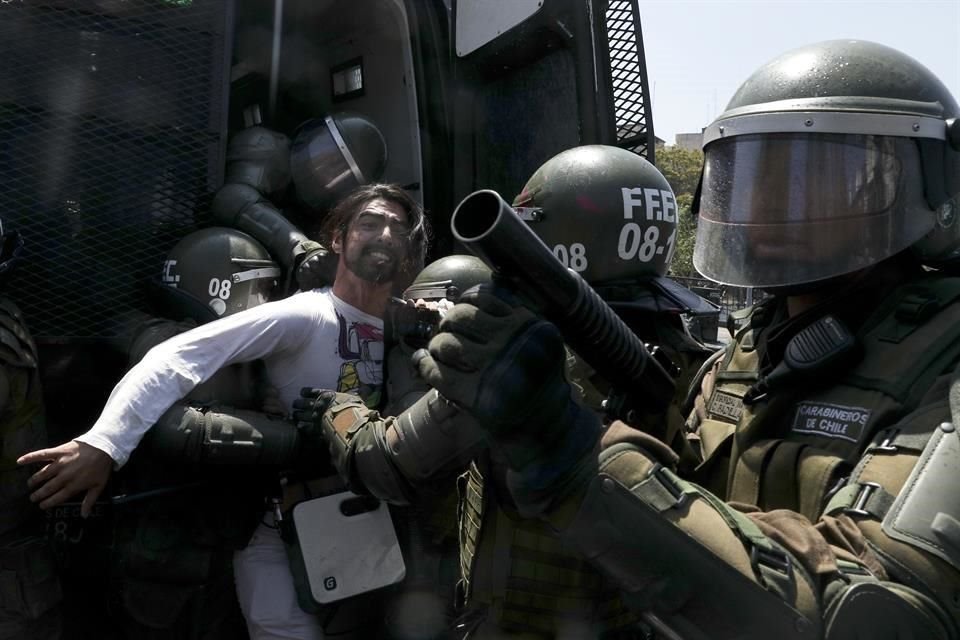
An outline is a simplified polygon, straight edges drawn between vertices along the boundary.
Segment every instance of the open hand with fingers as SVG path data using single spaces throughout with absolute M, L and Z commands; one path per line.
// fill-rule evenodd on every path
M 112 469 L 113 461 L 108 454 L 86 443 L 71 441 L 56 447 L 34 451 L 21 456 L 17 461 L 18 466 L 39 463 L 47 463 L 41 469 L 30 477 L 27 485 L 33 490 L 29 498 L 43 509 L 49 509 L 65 502 L 78 493 L 85 493 L 82 501 L 81 515 L 86 518 L 90 513 L 95 502 L 106 485 Z

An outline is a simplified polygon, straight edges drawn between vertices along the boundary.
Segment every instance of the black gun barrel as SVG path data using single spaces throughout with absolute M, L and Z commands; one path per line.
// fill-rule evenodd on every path
M 612 385 L 642 399 L 645 408 L 656 412 L 665 409 L 674 394 L 675 382 L 658 361 L 652 358 L 642 342 L 590 286 L 576 273 L 566 268 L 515 211 L 496 191 L 480 189 L 464 198 L 454 211 L 451 222 L 453 236 L 513 286 L 521 296 L 532 301 L 549 321 L 556 325 L 569 345 Z

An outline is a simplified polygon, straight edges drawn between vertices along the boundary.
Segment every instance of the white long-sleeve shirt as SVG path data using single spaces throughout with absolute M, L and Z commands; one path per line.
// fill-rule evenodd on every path
M 107 452 L 119 468 L 125 463 L 146 432 L 167 409 L 224 366 L 259 359 L 264 361 L 270 383 L 277 388 L 284 405 L 290 406 L 303 387 L 316 387 L 360 394 L 371 405 L 377 403 L 382 383 L 383 341 L 383 321 L 342 301 L 327 288 L 299 293 L 282 300 L 264 304 L 192 329 L 153 348 L 121 380 L 113 390 L 100 416 L 90 430 L 75 439 Z

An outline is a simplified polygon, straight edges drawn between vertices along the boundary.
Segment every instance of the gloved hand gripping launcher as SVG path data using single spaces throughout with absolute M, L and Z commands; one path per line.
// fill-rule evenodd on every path
M 616 389 L 605 405 L 611 417 L 633 422 L 638 410 L 648 414 L 664 411 L 673 396 L 675 384 L 667 370 L 672 364 L 659 362 L 632 331 L 577 273 L 564 267 L 551 251 L 496 191 L 480 190 L 469 195 L 457 206 L 450 221 L 453 236 L 494 271 L 496 277 L 514 289 L 532 309 L 557 326 L 568 345 Z

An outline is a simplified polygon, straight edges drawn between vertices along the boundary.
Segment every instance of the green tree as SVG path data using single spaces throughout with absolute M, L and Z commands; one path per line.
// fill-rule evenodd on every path
M 699 178 L 703 161 L 702 151 L 685 149 L 675 146 L 658 149 L 656 153 L 657 166 L 671 186 L 677 199 L 678 225 L 676 247 L 670 267 L 670 274 L 678 276 L 698 276 L 692 261 L 694 240 L 696 233 L 696 220 L 691 213 L 691 206 Z
M 692 194 L 683 193 L 677 196 L 678 223 L 674 254 L 670 266 L 670 274 L 682 277 L 697 277 L 698 275 L 693 265 L 693 256 L 694 240 L 696 233 L 696 221 L 690 210 L 693 198 Z
M 676 195 L 687 194 L 693 195 L 698 182 L 703 161 L 703 153 L 698 150 L 690 150 L 675 146 L 656 149 L 656 164 L 658 168 L 670 184 Z

